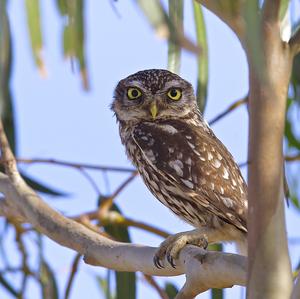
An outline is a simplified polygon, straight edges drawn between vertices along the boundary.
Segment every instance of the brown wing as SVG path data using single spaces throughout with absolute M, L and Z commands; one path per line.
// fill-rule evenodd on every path
M 196 126 L 190 125 L 178 120 L 167 120 L 159 123 L 143 123 L 137 126 L 133 132 L 133 138 L 145 157 L 161 175 L 165 177 L 183 193 L 187 194 L 187 198 L 195 203 L 201 205 L 224 221 L 231 224 L 244 231 L 247 231 L 246 224 L 247 202 L 247 188 L 239 169 L 231 155 L 225 147 L 215 136 L 209 128 L 205 126 Z

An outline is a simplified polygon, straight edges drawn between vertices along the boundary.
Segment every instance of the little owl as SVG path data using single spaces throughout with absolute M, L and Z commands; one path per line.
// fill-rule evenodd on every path
M 165 257 L 173 267 L 181 249 L 187 244 L 191 244 L 204 247 L 208 244 L 226 241 L 234 241 L 245 250 L 247 233 L 246 217 L 247 213 L 247 187 L 238 167 L 229 151 L 214 134 L 198 110 L 194 93 L 191 84 L 177 75 L 166 70 L 153 69 L 138 72 L 120 81 L 115 90 L 112 108 L 119 123 L 121 139 L 126 148 L 127 155 L 137 168 L 146 185 L 156 198 L 181 218 L 197 229 L 191 231 L 180 233 L 169 237 L 161 244 L 154 258 L 154 262 L 157 267 L 163 267 Z

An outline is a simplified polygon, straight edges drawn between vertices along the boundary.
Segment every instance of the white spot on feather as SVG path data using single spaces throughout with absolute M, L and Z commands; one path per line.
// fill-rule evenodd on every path
M 209 152 L 208 153 L 208 161 L 212 160 L 213 159 L 213 155 Z
M 206 179 L 204 178 L 200 178 L 200 184 L 205 185 L 206 183 Z
M 223 178 L 225 179 L 229 179 L 229 174 L 226 168 L 224 168 L 223 171 Z
M 240 187 L 239 187 L 241 194 L 244 194 L 244 192 L 242 188 Z
M 219 168 L 221 166 L 221 162 L 219 160 L 215 159 L 214 159 L 212 163 L 212 164 L 215 168 Z
M 233 202 L 230 198 L 224 197 L 222 197 L 223 202 L 227 208 L 232 208 L 233 206 Z
M 195 148 L 194 144 L 193 144 L 188 141 L 188 145 L 193 149 Z
M 158 127 L 162 129 L 164 131 L 173 135 L 177 133 L 178 131 L 177 129 L 170 125 L 166 124 L 167 125 L 159 125 Z
M 192 162 L 191 158 L 189 157 L 190 158 L 186 159 L 185 163 L 190 166 L 191 166 Z
M 217 158 L 220 160 L 222 160 L 222 157 L 218 151 L 217 153 Z
M 147 157 L 151 162 L 155 162 L 156 160 L 154 153 L 152 150 L 148 150 L 146 151 L 145 152 L 145 153 Z
M 183 179 L 180 180 L 188 187 L 188 188 L 193 189 L 194 185 L 191 181 Z
M 176 160 L 174 161 L 170 161 L 169 164 L 170 167 L 173 168 L 178 176 L 183 176 L 183 170 L 182 172 L 183 164 L 180 160 Z
M 168 149 L 169 153 L 174 153 L 174 148 L 170 147 Z

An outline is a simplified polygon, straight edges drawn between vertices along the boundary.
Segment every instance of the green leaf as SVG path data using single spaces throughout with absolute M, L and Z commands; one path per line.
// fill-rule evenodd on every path
M 295 56 L 293 63 L 293 67 L 292 71 L 291 82 L 293 89 L 294 96 L 293 99 L 298 105 L 299 107 L 300 103 L 300 54 L 299 54 Z
M 6 1 L 0 0 L 0 60 L 0 106 L 1 116 L 6 134 L 13 153 L 16 153 L 15 130 L 15 125 L 13 111 L 13 106 L 11 92 L 10 87 L 12 55 L 11 37 L 10 26 L 6 11 Z
M 115 299 L 115 295 L 114 295 L 110 292 L 109 281 L 109 274 L 111 271 L 112 270 L 108 270 L 108 277 L 106 279 L 98 275 L 96 277 L 96 282 L 97 280 L 99 287 L 100 285 L 101 292 L 102 290 L 104 297 L 105 295 L 105 299 Z
M 36 191 L 44 193 L 49 195 L 56 196 L 66 196 L 67 194 L 49 187 L 42 183 L 37 181 L 38 180 L 33 179 L 21 172 L 21 174 L 26 183 L 32 188 Z
M 116 271 L 116 299 L 124 299 L 122 298 L 131 299 L 136 299 L 136 274 L 131 272 L 120 272 Z M 126 242 L 131 242 L 130 236 L 127 228 L 121 225 L 116 224 L 112 225 L 107 225 L 104 227 L 105 231 L 119 241 Z M 116 211 L 121 214 L 120 210 L 114 203 L 112 210 Z
M 211 289 L 211 298 L 214 299 L 222 299 L 224 298 L 224 294 L 223 289 Z
M 169 298 L 170 299 L 174 299 L 178 293 L 178 289 L 174 284 L 167 282 L 165 285 L 165 291 L 167 294 Z
M 286 13 L 289 6 L 289 4 L 290 0 L 281 0 L 280 5 L 280 19 L 282 20 L 284 17 Z
M 300 151 L 300 141 L 295 135 L 293 131 L 292 124 L 288 118 L 286 118 L 285 129 L 285 137 L 287 138 L 288 144 L 289 147 L 293 147 L 299 149 Z
M 223 289 L 212 289 L 211 292 L 211 298 L 214 299 L 222 299 L 224 298 L 224 294 Z M 223 249 L 223 245 L 221 244 L 210 244 L 208 248 L 208 250 L 217 251 L 222 251 Z
M 168 43 L 168 70 L 169 70 L 174 73 L 179 74 L 180 74 L 181 56 L 181 46 L 175 43 L 171 40 L 169 40 Z M 183 1 L 181 0 L 169 0 L 169 15 L 170 21 L 174 24 L 175 28 L 178 28 L 182 33 L 183 31 Z
M 62 16 L 68 15 L 67 14 L 67 5 L 66 0 L 56 0 L 56 3 L 58 10 Z
M 67 23 L 64 30 L 63 35 L 64 53 L 65 57 L 70 57 L 74 62 L 78 63 L 84 89 L 88 90 L 89 88 L 88 74 L 85 55 L 85 49 L 84 10 L 84 1 L 81 0 L 65 1 L 62 0 L 57 2 L 61 14 L 67 16 Z
M 185 36 L 183 31 L 176 27 L 172 20 L 168 16 L 159 0 L 151 0 L 153 1 L 145 0 L 136 0 L 137 3 L 146 17 L 158 36 L 164 38 L 168 39 L 178 46 L 194 53 L 199 53 L 200 51 L 199 47 L 196 45 L 189 39 Z
M 295 194 L 291 194 L 293 195 L 290 194 L 290 199 L 295 208 L 300 211 L 300 204 L 299 200 Z
M 27 19 L 29 34 L 30 34 L 31 46 L 33 53 L 34 58 L 37 65 L 40 71 L 44 76 L 45 74 L 45 68 L 44 63 L 42 57 L 42 51 L 43 45 L 41 28 L 40 15 L 40 5 L 39 0 L 27 0 L 25 1 L 26 7 Z
M 198 67 L 197 84 L 196 94 L 197 102 L 199 110 L 203 113 L 206 105 L 207 97 L 208 75 L 208 49 L 206 33 L 206 28 L 201 5 L 195 1 L 193 1 L 194 15 L 195 25 L 196 29 L 196 33 L 198 46 L 202 49 L 201 54 L 198 54 L 197 63 Z
M 42 259 L 40 263 L 40 280 L 42 292 L 42 298 L 45 299 L 57 299 L 59 298 L 57 284 L 55 277 L 55 275 L 49 265 L 46 261 Z

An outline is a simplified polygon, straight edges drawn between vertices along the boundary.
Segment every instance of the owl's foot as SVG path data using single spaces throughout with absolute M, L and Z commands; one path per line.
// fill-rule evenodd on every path
M 163 262 L 167 257 L 167 260 L 174 269 L 176 266 L 174 260 L 178 259 L 180 252 L 183 248 L 185 246 L 189 244 L 197 246 L 206 249 L 208 245 L 208 241 L 206 235 L 201 235 L 200 236 L 198 230 L 192 231 L 180 233 L 170 236 L 164 241 L 163 241 L 155 254 L 153 261 L 154 261 L 154 265 L 158 268 L 164 268 Z

